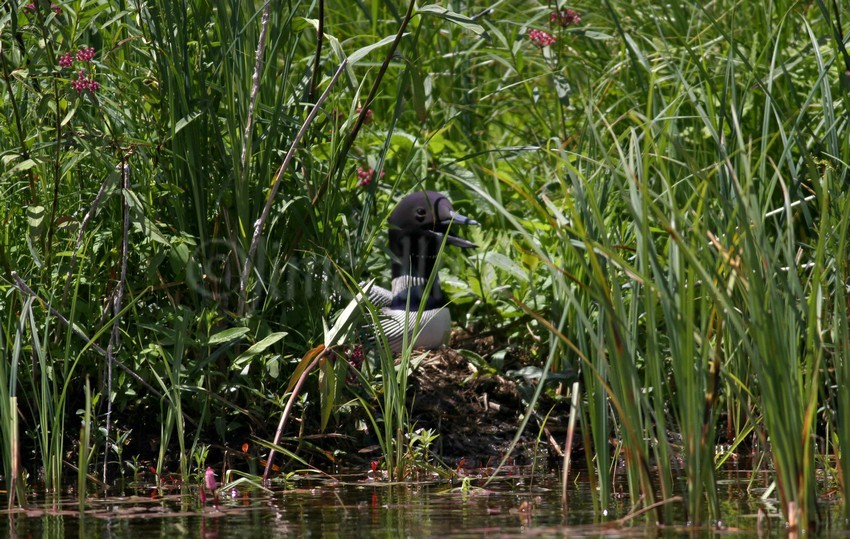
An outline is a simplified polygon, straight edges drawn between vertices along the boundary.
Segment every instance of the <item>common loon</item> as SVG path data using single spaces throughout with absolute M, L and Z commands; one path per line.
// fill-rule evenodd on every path
M 372 286 L 367 292 L 369 299 L 380 311 L 381 329 L 392 352 L 397 353 L 402 349 L 405 329 L 408 333 L 408 340 L 412 338 L 420 305 L 424 301 L 423 311 L 418 327 L 414 348 L 435 349 L 449 342 L 451 319 L 446 300 L 436 274 L 426 298 L 425 292 L 442 246 L 446 244 L 466 249 L 477 248 L 475 244 L 454 234 L 453 225 L 478 225 L 479 223 L 456 212 L 447 196 L 433 191 L 419 191 L 408 195 L 401 200 L 389 217 L 389 247 L 392 254 L 392 290 Z

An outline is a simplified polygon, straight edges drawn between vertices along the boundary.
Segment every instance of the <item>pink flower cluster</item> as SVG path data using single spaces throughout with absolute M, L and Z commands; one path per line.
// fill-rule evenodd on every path
M 556 41 L 555 36 L 544 31 L 533 29 L 528 32 L 528 36 L 531 42 L 537 46 L 541 48 L 553 45 Z
M 565 7 L 564 9 L 550 13 L 550 23 L 562 27 L 567 27 L 571 25 L 578 25 L 581 21 L 581 15 L 576 11 Z
M 100 85 L 97 81 L 88 78 L 84 70 L 80 70 L 78 73 L 78 78 L 70 82 L 73 89 L 80 93 L 87 91 L 94 93 L 99 89 Z
M 95 51 L 94 47 L 83 47 L 78 49 L 74 55 L 69 51 L 63 54 L 58 61 L 58 65 L 62 68 L 72 67 L 74 61 L 88 63 L 92 61 L 95 55 Z
M 359 180 L 359 186 L 365 187 L 371 184 L 374 179 L 376 175 L 374 169 L 370 167 L 365 169 L 362 167 L 357 167 L 357 176 Z M 380 178 L 383 178 L 385 175 L 383 169 L 380 174 Z
M 83 47 L 78 50 L 76 54 L 76 60 L 83 62 L 91 62 L 94 57 L 95 53 L 94 47 Z
M 70 51 L 64 53 L 58 60 L 58 65 L 62 68 L 69 68 L 73 66 L 74 62 L 89 63 L 93 60 L 96 50 L 92 47 L 81 47 L 74 54 Z M 73 89 L 81 93 L 87 91 L 94 93 L 99 89 L 100 84 L 83 69 L 77 71 L 77 79 L 70 82 Z
M 27 3 L 23 8 L 24 13 L 35 13 L 37 9 L 36 3 Z M 51 3 L 51 9 L 55 15 L 60 16 L 63 12 L 62 7 L 54 3 Z
M 74 61 L 73 56 L 70 52 L 66 52 L 59 58 L 58 65 L 62 68 L 67 68 L 72 66 Z

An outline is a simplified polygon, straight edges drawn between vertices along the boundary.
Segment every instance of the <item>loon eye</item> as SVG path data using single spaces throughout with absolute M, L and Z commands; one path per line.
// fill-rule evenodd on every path
M 421 207 L 417 207 L 415 211 L 417 221 L 421 222 L 424 221 L 426 214 L 427 213 L 425 209 Z

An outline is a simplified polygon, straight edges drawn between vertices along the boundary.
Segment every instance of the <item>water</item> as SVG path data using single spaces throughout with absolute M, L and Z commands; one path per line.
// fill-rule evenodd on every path
M 27 509 L 0 514 L 0 537 L 25 538 L 81 537 L 196 537 L 205 539 L 223 537 L 527 537 L 696 536 L 709 537 L 739 532 L 755 536 L 757 508 L 763 504 L 747 492 L 748 476 L 730 473 L 722 482 L 724 526 L 696 530 L 684 527 L 656 526 L 642 517 L 621 524 L 595 521 L 589 484 L 579 475 L 570 482 L 569 509 L 565 520 L 561 505 L 559 479 L 554 473 L 543 476 L 505 475 L 482 487 L 484 479 L 471 481 L 473 487 L 466 492 L 445 482 L 386 485 L 362 476 L 340 476 L 325 479 L 305 478 L 293 482 L 294 488 L 266 493 L 258 490 L 228 492 L 215 509 L 210 499 L 202 508 L 195 488 L 183 493 L 166 493 L 152 489 L 140 495 L 89 498 L 85 513 L 80 515 L 76 499 L 63 500 L 56 506 L 30 502 Z M 617 496 L 609 508 L 610 514 L 620 518 L 630 510 L 624 496 Z M 772 533 L 782 532 L 781 522 L 775 512 L 769 520 Z M 673 513 L 683 518 L 679 507 Z

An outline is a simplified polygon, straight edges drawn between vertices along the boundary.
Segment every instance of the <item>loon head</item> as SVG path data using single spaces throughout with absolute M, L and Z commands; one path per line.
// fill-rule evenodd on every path
M 444 243 L 466 249 L 476 248 L 475 244 L 455 234 L 456 225 L 479 225 L 476 221 L 462 215 L 455 211 L 449 199 L 443 194 L 433 191 L 418 191 L 408 195 L 401 200 L 389 217 L 389 246 L 393 256 L 392 274 L 393 278 L 405 276 L 421 277 L 427 280 L 433 270 L 440 249 Z

